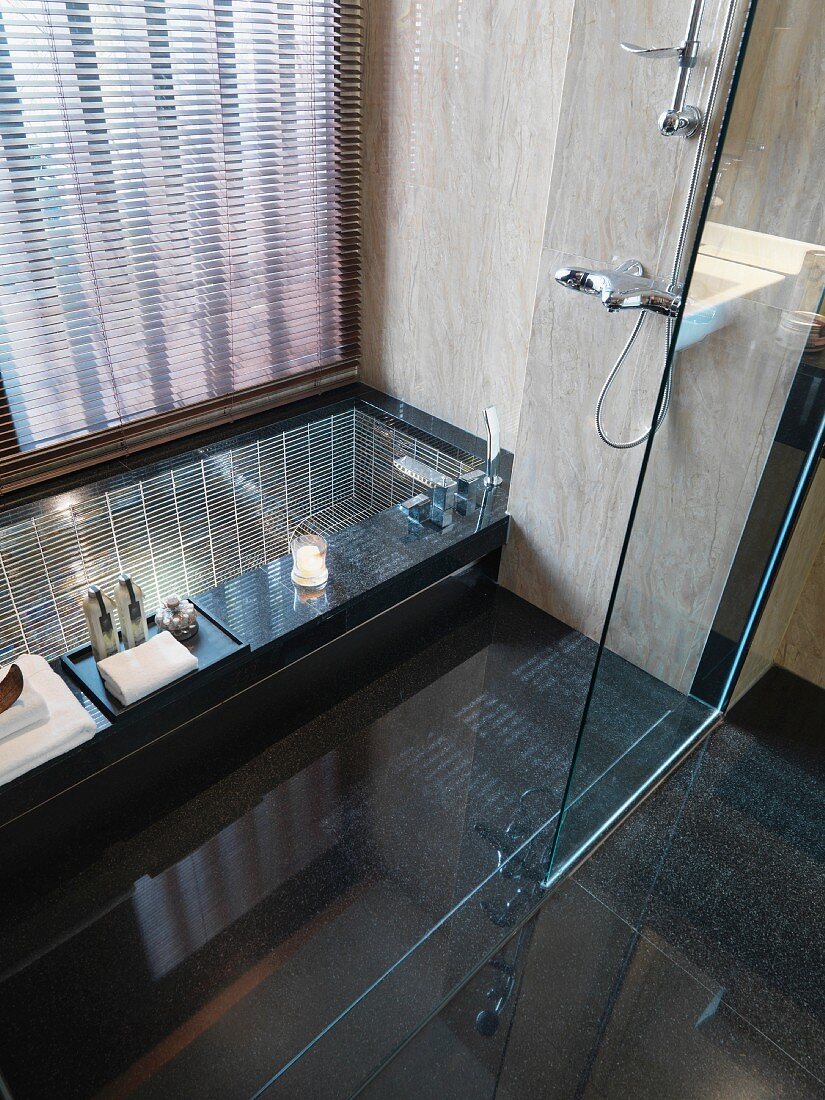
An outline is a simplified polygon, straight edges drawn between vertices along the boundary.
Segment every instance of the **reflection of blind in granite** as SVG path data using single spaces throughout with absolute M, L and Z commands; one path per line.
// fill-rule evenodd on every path
M 156 981 L 322 855 L 335 841 L 338 831 L 336 816 L 340 798 L 337 757 L 331 752 L 269 793 L 260 804 L 189 855 L 156 876 L 143 876 L 134 885 L 133 904 L 151 975 Z
M 36 515 L 15 522 L 11 514 L 0 531 L 0 663 L 28 650 L 50 659 L 85 640 L 86 632 L 79 602 L 83 591 L 92 581 L 110 591 L 120 570 L 128 570 L 143 586 L 149 608 L 173 590 L 194 595 L 287 553 L 289 533 L 302 523 L 327 533 L 354 524 L 412 495 L 412 484 L 393 470 L 392 459 L 396 454 L 411 454 L 454 475 L 476 460 L 390 418 L 350 408 L 285 431 L 266 430 L 238 445 L 190 453 L 143 474 L 125 474 L 102 483 L 78 500 L 46 502 Z

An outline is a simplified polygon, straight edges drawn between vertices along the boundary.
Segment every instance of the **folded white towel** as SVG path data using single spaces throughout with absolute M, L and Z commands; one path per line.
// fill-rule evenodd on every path
M 0 714 L 0 741 L 44 722 L 48 717 L 48 709 L 42 694 L 32 685 L 31 676 L 27 677 L 20 663 L 16 661 L 24 678 L 24 683 L 22 693 L 12 706 Z M 0 682 L 4 679 L 11 666 L 11 664 L 0 669 Z
M 93 737 L 95 733 L 95 724 L 91 716 L 73 694 L 65 682 L 53 671 L 42 657 L 25 653 L 16 661 L 24 677 L 43 698 L 48 712 L 47 719 L 35 727 L 11 736 L 0 742 L 0 786 L 37 766 L 62 754 Z
M 98 669 L 106 687 L 122 704 L 128 705 L 175 681 L 198 667 L 197 658 L 168 631 L 161 631 L 148 641 L 132 649 L 123 651 L 106 658 L 98 663 Z

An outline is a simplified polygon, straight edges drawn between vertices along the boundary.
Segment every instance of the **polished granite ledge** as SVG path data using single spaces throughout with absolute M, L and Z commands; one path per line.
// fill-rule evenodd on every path
M 501 452 L 502 485 L 487 493 L 481 508 L 469 516 L 459 516 L 447 530 L 410 523 L 402 513 L 390 508 L 328 537 L 330 579 L 323 594 L 315 598 L 298 592 L 290 579 L 291 561 L 289 555 L 230 579 L 208 591 L 188 593 L 250 646 L 250 654 L 214 676 L 193 682 L 190 692 L 176 691 L 112 724 L 69 682 L 69 686 L 94 715 L 99 734 L 91 741 L 0 788 L 0 829 L 50 799 L 172 732 L 267 676 L 279 671 L 460 569 L 499 550 L 508 536 L 507 500 L 513 455 Z M 2 518 L 5 524 L 37 517 L 66 503 L 69 492 L 72 502 L 169 469 L 195 456 L 215 455 L 271 432 L 293 430 L 334 412 L 356 407 L 396 418 L 405 428 L 477 457 L 482 464 L 486 446 L 480 438 L 363 384 L 354 384 L 268 412 L 238 425 L 230 425 L 125 458 L 85 473 L 5 498 Z
M 97 713 L 98 734 L 92 741 L 0 788 L 0 829 L 69 788 L 101 772 L 131 754 L 162 739 L 251 686 L 339 638 L 401 602 L 476 561 L 497 552 L 507 539 L 506 483 L 490 493 L 483 509 L 470 516 L 460 517 L 444 532 L 428 526 L 412 525 L 398 510 L 388 510 L 329 537 L 328 563 L 331 577 L 322 596 L 311 600 L 298 593 L 290 579 L 291 559 L 285 556 L 194 597 L 250 646 L 250 653 L 207 683 L 192 682 L 190 692 L 178 692 L 120 719 L 114 726 Z
M 198 602 L 250 645 L 253 653 L 272 654 L 311 624 L 338 620 L 339 613 L 346 612 L 345 628 L 349 630 L 504 543 L 508 521 L 504 500 L 496 501 L 492 493 L 488 511 L 459 519 L 444 532 L 426 525 L 410 524 L 398 510 L 387 510 L 355 526 L 333 533 L 328 539 L 329 581 L 320 595 L 298 589 L 291 580 L 291 556 L 281 557 L 261 568 L 242 574 L 199 596 Z

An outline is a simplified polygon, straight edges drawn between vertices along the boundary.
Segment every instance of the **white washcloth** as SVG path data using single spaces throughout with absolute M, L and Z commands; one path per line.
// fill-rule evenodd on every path
M 48 713 L 47 719 L 37 726 L 7 738 L 0 743 L 0 785 L 5 783 L 92 738 L 95 733 L 95 724 L 91 716 L 73 694 L 65 682 L 53 671 L 42 657 L 25 653 L 16 661 L 24 676 L 44 699 Z
M 175 681 L 198 667 L 198 659 L 168 631 L 159 631 L 153 638 L 135 648 L 117 653 L 98 662 L 98 669 L 107 689 L 124 705 L 129 705 L 151 693 Z
M 24 683 L 22 693 L 12 706 L 0 714 L 0 741 L 31 728 L 47 720 L 48 710 L 45 700 L 26 675 L 20 662 L 16 662 L 24 678 Z M 0 669 L 0 682 L 6 676 L 11 666 L 11 664 Z

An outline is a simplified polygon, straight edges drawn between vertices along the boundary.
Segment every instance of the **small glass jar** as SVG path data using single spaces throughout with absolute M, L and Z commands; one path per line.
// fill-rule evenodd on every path
M 197 611 L 194 605 L 189 600 L 173 594 L 163 599 L 163 605 L 157 612 L 155 616 L 155 623 L 158 629 L 168 631 L 180 641 L 184 642 L 192 638 L 198 632 Z
M 329 578 L 326 562 L 327 544 L 324 538 L 314 533 L 301 533 L 293 539 L 290 546 L 293 562 L 291 577 L 294 584 L 302 588 L 316 589 L 324 586 Z

